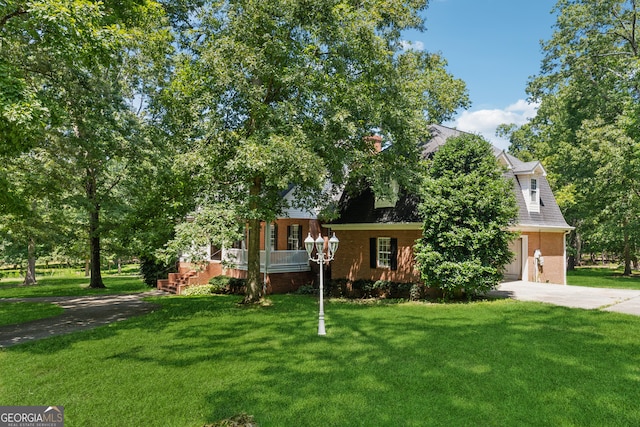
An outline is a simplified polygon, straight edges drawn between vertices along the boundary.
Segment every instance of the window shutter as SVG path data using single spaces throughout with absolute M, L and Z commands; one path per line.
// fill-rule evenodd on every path
M 377 239 L 375 238 L 370 238 L 370 267 L 372 268 L 376 268 L 377 266 Z
M 298 225 L 298 247 L 295 249 L 300 250 L 304 248 L 303 244 L 302 231 L 302 225 Z
M 291 250 L 294 249 L 290 246 L 292 246 L 291 241 L 291 225 L 287 226 L 287 250 Z
M 398 249 L 397 238 L 391 238 L 390 241 L 391 250 L 390 259 L 390 269 L 393 270 L 397 270 L 398 268 Z

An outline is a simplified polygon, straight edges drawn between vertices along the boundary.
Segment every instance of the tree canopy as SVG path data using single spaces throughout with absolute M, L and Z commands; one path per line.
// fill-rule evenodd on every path
M 259 299 L 259 222 L 273 220 L 285 207 L 280 192 L 295 184 L 301 205 L 317 208 L 330 200 L 327 183 L 336 188 L 351 178 L 366 177 L 380 192 L 391 178 L 407 189 L 419 183 L 417 142 L 426 137 L 427 123 L 444 121 L 469 103 L 465 85 L 446 71 L 446 62 L 439 54 L 407 49 L 400 37 L 405 29 L 423 29 L 422 11 L 427 7 L 427 0 L 375 0 L 366 4 L 349 0 L 229 0 L 211 3 L 199 0 L 140 0 L 114 1 L 67 0 L 27 1 L 8 0 L 0 4 L 0 159 L 12 160 L 0 172 L 0 213 L 13 224 L 28 224 L 37 214 L 42 221 L 64 217 L 66 226 L 56 232 L 84 240 L 87 244 L 61 245 L 78 253 L 88 250 L 91 260 L 91 287 L 103 287 L 100 272 L 102 240 L 106 238 L 114 252 L 125 253 L 127 246 L 148 257 L 176 232 L 226 242 L 238 235 L 237 226 L 249 225 L 249 302 Z M 37 159 L 47 159 L 47 173 L 56 178 L 51 195 L 42 195 L 28 180 L 28 168 L 43 170 Z M 373 157 L 372 134 L 381 135 L 386 150 Z M 191 228 L 179 224 L 189 209 L 193 210 Z M 22 242 L 28 242 L 33 227 L 22 226 Z
M 427 123 L 445 120 L 468 102 L 464 83 L 445 72 L 445 62 L 439 55 L 403 49 L 400 37 L 403 30 L 424 26 L 418 13 L 426 7 L 426 1 L 403 1 L 378 0 L 365 4 L 343 0 L 285 0 L 275 1 L 239 0 L 206 4 L 194 10 L 190 20 L 192 27 L 184 41 L 172 84 L 166 95 L 169 100 L 168 129 L 188 141 L 189 149 L 181 158 L 203 185 L 200 203 L 232 210 L 235 218 L 248 224 L 249 272 L 247 301 L 259 300 L 259 222 L 273 220 L 284 206 L 280 193 L 290 185 L 297 185 L 300 203 L 315 207 L 322 202 L 325 183 L 343 184 L 346 172 L 387 180 L 391 174 L 402 185 L 415 179 L 410 167 L 418 163 L 417 142 L 426 136 Z M 383 154 L 371 160 L 372 144 L 367 137 L 379 133 L 388 147 Z
M 637 189 L 640 183 L 637 165 L 640 160 L 640 125 L 638 112 L 640 107 L 640 76 L 638 72 L 640 53 L 638 46 L 638 5 L 636 1 L 616 0 L 560 0 L 556 7 L 558 18 L 552 38 L 542 44 L 544 55 L 540 73 L 529 81 L 528 91 L 532 99 L 541 103 L 536 117 L 531 123 L 512 133 L 512 150 L 519 154 L 529 152 L 544 162 L 568 223 L 577 227 L 572 236 L 573 253 L 579 256 L 580 247 L 584 244 L 600 250 L 608 250 L 624 255 L 625 273 L 629 274 L 631 257 L 638 240 L 640 198 Z
M 0 5 L 0 132 L 0 156 L 11 158 L 26 154 L 27 158 L 34 158 L 41 153 L 54 164 L 60 178 L 57 183 L 67 205 L 85 212 L 85 219 L 81 225 L 90 244 L 92 287 L 103 287 L 100 271 L 101 248 L 99 242 L 106 229 L 101 222 L 101 213 L 109 206 L 113 207 L 110 198 L 134 167 L 141 165 L 152 144 L 143 128 L 149 117 L 134 110 L 132 103 L 154 90 L 166 75 L 160 72 L 171 41 L 163 10 L 159 3 L 151 0 L 112 1 L 98 2 L 83 0 L 9 1 Z M 0 191 L 8 202 L 0 210 L 15 215 L 24 189 L 13 184 L 21 181 L 7 169 L 0 171 Z

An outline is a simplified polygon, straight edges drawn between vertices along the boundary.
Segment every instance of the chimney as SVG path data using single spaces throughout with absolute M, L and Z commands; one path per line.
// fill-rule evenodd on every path
M 373 136 L 364 137 L 366 138 L 364 139 L 373 144 L 374 152 L 374 153 L 378 153 L 383 150 L 382 149 L 382 137 L 378 135 L 371 135 Z

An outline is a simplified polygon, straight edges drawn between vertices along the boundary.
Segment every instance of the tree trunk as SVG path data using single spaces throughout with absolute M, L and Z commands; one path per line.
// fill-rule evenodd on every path
M 90 202 L 89 223 L 89 236 L 91 264 L 90 262 L 91 275 L 89 288 L 105 288 L 101 275 L 101 255 L 99 221 L 100 204 L 97 200 L 97 188 L 95 175 L 91 169 L 87 169 L 87 178 L 86 185 L 87 197 Z
M 253 217 L 248 220 L 248 249 L 247 282 L 244 303 L 255 303 L 261 301 L 260 264 L 260 219 Z M 258 204 L 258 197 L 260 192 L 261 182 L 257 177 L 253 182 L 250 188 L 250 207 L 255 217 Z
M 623 251 L 624 263 L 624 271 L 623 276 L 631 276 L 632 272 L 631 267 L 631 255 L 629 237 L 629 233 L 625 228 L 624 235 L 624 247 Z
M 247 278 L 247 285 L 244 303 L 254 303 L 260 301 L 261 297 L 260 264 L 260 219 L 251 219 L 248 223 L 248 255 Z
M 24 281 L 22 285 L 33 285 L 37 283 L 36 276 L 36 267 L 35 244 L 35 239 L 30 235 L 28 243 L 28 254 L 27 267 Z
M 99 222 L 99 213 L 97 210 L 90 213 L 90 245 L 91 259 L 90 268 L 91 272 L 90 285 L 91 288 L 105 288 L 101 275 L 101 261 L 100 259 L 101 255 L 100 238 L 98 230 Z

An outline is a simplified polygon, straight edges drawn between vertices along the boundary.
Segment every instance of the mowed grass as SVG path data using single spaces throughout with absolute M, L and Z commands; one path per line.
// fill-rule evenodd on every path
M 89 283 L 90 279 L 82 274 L 65 274 L 67 275 L 48 277 L 49 276 L 37 277 L 37 284 L 26 286 L 21 285 L 23 279 L 19 278 L 5 278 L 0 281 L 0 298 L 29 297 L 72 296 L 82 296 L 142 292 L 150 290 L 139 277 L 130 275 L 116 276 L 106 275 L 102 277 L 106 288 L 102 289 L 95 289 L 89 288 Z
M 504 300 L 456 304 L 400 303 L 361 303 L 333 300 L 326 302 L 327 337 L 317 337 L 318 299 L 293 295 L 274 295 L 271 306 L 250 308 L 238 307 L 239 296 L 153 298 L 164 307 L 151 314 L 88 331 L 0 350 L 0 400 L 3 405 L 64 405 L 66 426 L 199 426 L 242 413 L 253 415 L 260 426 L 364 426 L 561 425 L 565 426 L 640 425 L 640 317 Z
M 20 302 L 10 303 L 0 301 L 0 326 L 3 326 L 22 323 L 43 318 L 52 317 L 61 314 L 65 310 L 61 307 L 52 303 Z
M 38 277 L 37 285 L 23 286 L 21 278 L 5 278 L 0 281 L 0 326 L 22 323 L 58 315 L 65 310 L 54 304 L 38 302 L 8 302 L 1 300 L 5 298 L 20 298 L 66 296 L 83 296 L 143 292 L 151 289 L 143 283 L 138 276 L 107 276 L 103 277 L 106 289 L 92 289 L 88 287 L 90 280 L 82 275 L 67 272 L 66 275 Z
M 640 274 L 636 272 L 630 276 L 623 276 L 623 270 L 620 268 L 594 267 L 579 267 L 572 271 L 567 272 L 567 285 L 607 288 L 634 289 L 640 290 Z

